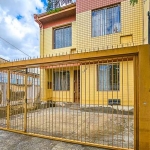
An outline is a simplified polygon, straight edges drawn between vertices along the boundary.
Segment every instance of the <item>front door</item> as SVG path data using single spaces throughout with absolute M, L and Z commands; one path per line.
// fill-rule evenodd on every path
M 80 103 L 80 70 L 75 70 L 74 73 L 74 102 L 76 103 Z

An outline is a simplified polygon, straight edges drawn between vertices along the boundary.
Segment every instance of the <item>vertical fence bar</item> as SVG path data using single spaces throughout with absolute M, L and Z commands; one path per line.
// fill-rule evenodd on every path
M 84 72 L 85 74 L 85 78 L 84 83 L 85 81 L 84 85 L 85 83 L 84 89 L 85 87 L 84 92 L 85 90 L 84 97 L 85 97 L 84 104 L 86 106 L 84 106 L 86 110 L 87 105 L 86 100 L 86 89 L 87 91 L 86 86 L 87 86 L 86 81 L 87 77 L 86 79 L 87 74 L 86 76 L 86 71 L 87 67 L 86 69 L 87 64 L 85 62 L 84 66 L 85 64 L 84 70 L 85 68 Z M 84 129 L 85 127 L 84 132 L 84 142 L 86 142 L 86 130 L 87 132 L 86 127 L 86 116 L 87 118 L 86 113 L 85 111 L 85 119 L 84 117 L 85 121 L 84 119 L 85 124 Z
M 100 66 L 99 61 L 98 59 L 97 67 L 96 68 L 97 72 L 96 76 L 97 74 L 97 80 L 98 82 L 96 86 L 97 86 L 96 89 L 98 92 L 98 109 L 100 106 L 100 95 L 99 92 L 100 94 L 99 89 L 99 85 L 100 87 L 99 82 L 100 84 L 99 79 L 100 81 L 99 74 L 99 64 Z M 100 118 L 99 120 L 100 116 L 100 108 L 98 111 L 98 133 L 100 130 L 99 126 L 100 128 Z M 100 139 L 100 137 L 97 138 Z
M 54 75 L 54 72 L 53 72 L 53 66 L 52 65 L 51 76 L 52 76 L 52 79 L 51 82 L 52 82 L 51 87 L 52 88 L 52 122 L 51 123 L 52 123 L 52 131 L 51 131 L 52 133 L 51 133 L 52 137 L 54 133 L 53 133 L 54 132 L 54 129 L 53 128 L 54 128 L 54 112 L 53 111 L 54 109 L 53 109 L 53 105 L 54 105 L 54 107 L 56 106 L 54 105 L 54 98 L 53 98 L 54 86 L 53 85 L 54 84 L 54 76 L 53 75 Z M 55 109 L 56 109 L 56 108 Z
M 25 72 L 25 97 L 24 110 L 24 132 L 28 131 L 27 130 L 27 83 L 28 85 L 27 81 L 28 79 L 27 72 L 28 74 L 28 70 L 26 67 Z
M 90 106 L 90 101 L 91 97 L 90 96 L 91 94 L 90 89 L 91 87 L 90 86 L 90 82 L 91 78 L 90 80 L 91 75 L 90 77 L 91 70 L 90 69 L 91 69 L 90 64 L 90 60 L 89 62 L 89 86 L 88 84 L 89 88 L 89 108 Z M 91 139 L 91 134 L 90 129 L 91 123 L 90 118 L 91 120 L 90 116 L 91 114 L 90 110 L 88 114 L 89 116 L 89 142 Z M 93 123 L 94 125 L 94 122 Z
M 67 106 L 65 106 L 65 112 L 64 110 L 65 116 L 65 135 L 67 135 L 67 127 L 68 129 L 67 122 Z M 66 101 L 68 104 L 68 100 L 67 93 L 68 86 L 67 73 L 66 75 L 66 94 L 65 92 L 66 97 Z M 67 69 L 67 63 L 64 67 L 64 69 L 66 72 L 66 74 L 68 70 Z M 70 90 L 70 86 L 69 89 Z M 69 71 L 69 73 L 70 73 L 70 72 Z M 69 92 L 70 92 L 71 91 L 69 91 Z
M 61 106 L 62 104 L 61 109 L 62 109 L 61 112 L 61 123 L 62 121 L 61 126 L 60 135 L 61 133 L 63 137 L 63 121 L 64 123 L 63 118 L 64 120 L 63 115 L 64 104 L 63 101 L 63 93 L 66 92 L 64 91 L 68 89 L 65 89 L 65 85 L 64 88 L 62 84 L 62 91 L 61 95 L 62 93 L 61 98 L 61 104 L 62 102 Z M 64 83 L 64 74 L 63 76 L 64 70 L 62 66 L 61 70 L 62 74 L 62 83 Z
M 118 81 L 119 79 L 118 72 L 120 72 L 119 62 L 118 61 L 118 57 L 117 60 L 117 75 L 115 77 L 115 81 L 117 79 L 116 85 L 117 84 L 116 86 L 117 90 L 117 101 L 119 101 L 118 94 L 118 92 L 120 89 Z M 117 127 L 119 127 L 118 122 L 118 104 L 117 107 Z M 118 146 L 118 132 L 117 134 L 117 148 Z M 118 68 L 119 68 L 119 69 L 118 70 Z
M 10 127 L 10 72 L 8 69 L 7 75 L 8 79 L 7 84 L 7 129 L 11 128 Z
M 102 128 L 103 138 L 103 145 L 104 143 L 104 89 L 105 91 L 104 86 L 104 74 L 103 76 L 103 83 L 102 88 L 103 86 L 102 90 L 103 88 L 102 94 L 103 92 L 102 97 L 102 107 L 103 121 L 103 126 L 102 124 L 103 128 L 102 126 L 103 130 Z M 104 63 L 102 59 L 102 66 L 104 67 L 105 64 Z M 103 69 L 104 69 L 104 68 L 103 67 Z
M 78 63 L 77 65 L 77 88 L 76 86 L 77 90 L 77 103 L 79 106 L 80 100 L 79 92 L 80 88 L 80 86 L 79 88 L 80 84 L 79 81 L 80 83 L 80 76 L 79 78 L 80 72 L 79 73 Z M 79 139 L 78 135 L 79 137 L 78 130 L 78 126 L 79 120 L 78 122 L 79 117 L 78 119 L 79 115 L 78 111 L 79 113 L 79 111 L 77 109 L 77 140 Z
M 109 119 L 110 115 L 109 114 L 109 110 L 107 109 L 107 118 L 108 130 L 107 128 L 109 134 L 110 131 L 111 132 L 110 130 L 112 129 L 109 130 L 110 125 L 109 124 Z M 109 88 L 107 83 L 106 87 L 107 91 L 106 90 L 107 94 L 107 101 L 109 98 L 109 91 L 108 87 Z M 108 146 L 110 144 L 110 140 L 109 135 L 108 133 L 107 139 L 108 137 Z M 109 67 L 109 63 L 107 58 L 107 64 L 106 62 L 107 65 L 107 69 Z M 108 71 L 106 71 L 106 76 L 108 76 Z M 107 107 L 108 109 L 108 101 L 107 103 Z
M 130 120 L 129 115 L 129 82 L 128 79 L 129 81 L 128 72 L 129 67 L 128 69 L 129 66 L 128 63 L 129 63 L 128 60 L 128 56 L 127 59 L 127 97 L 128 111 L 128 150 L 129 148 L 129 139 L 130 141 L 129 134 L 129 118 Z
M 123 69 L 124 69 L 123 60 L 123 56 L 122 58 L 122 62 L 121 60 L 122 64 L 122 78 L 121 76 L 122 80 L 121 82 L 122 84 L 122 90 L 121 88 L 122 92 L 122 98 L 121 96 L 122 100 L 122 119 L 121 117 L 122 121 L 124 118 L 123 114 L 124 112 L 123 108 L 124 102 L 124 96 L 123 98 L 124 91 L 124 87 L 123 89 L 124 85 L 124 79 L 123 81 L 124 77 L 123 72 L 124 74 Z M 121 145 L 122 143 L 122 149 L 123 147 L 123 140 L 124 134 L 122 130 L 122 141 Z
M 139 67 L 138 61 L 138 57 L 136 56 L 134 56 L 133 59 L 134 75 L 134 149 L 136 150 L 139 146 L 139 142 L 138 144 L 139 138 L 139 108 L 138 110 L 139 106 L 139 102 L 138 91 L 138 80 L 137 82 L 138 75 L 138 71 L 139 71 L 138 67 Z

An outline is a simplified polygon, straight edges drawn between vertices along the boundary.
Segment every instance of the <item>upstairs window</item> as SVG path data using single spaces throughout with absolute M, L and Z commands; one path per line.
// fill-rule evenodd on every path
M 72 45 L 72 30 L 71 26 L 64 26 L 66 27 L 62 27 L 60 28 L 54 29 L 54 49 L 63 48 L 64 47 L 68 47 Z
M 105 8 L 92 11 L 92 37 L 94 37 L 106 35 L 115 33 L 120 32 L 121 24 L 120 22 L 121 18 L 120 9 L 120 5 L 116 5 L 114 6 Z

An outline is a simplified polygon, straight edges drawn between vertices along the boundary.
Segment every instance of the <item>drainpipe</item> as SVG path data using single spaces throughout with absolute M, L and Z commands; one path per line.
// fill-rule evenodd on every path
M 42 29 L 42 36 L 43 34 L 42 41 L 43 39 L 42 43 L 43 55 L 44 57 L 44 32 L 43 25 L 40 21 L 38 17 L 38 15 L 34 14 L 34 19 L 39 25 L 41 31 Z M 41 38 L 41 37 L 40 36 L 40 38 Z M 40 49 L 40 51 L 41 51 L 41 50 Z
M 148 44 L 150 44 L 150 11 L 148 11 Z

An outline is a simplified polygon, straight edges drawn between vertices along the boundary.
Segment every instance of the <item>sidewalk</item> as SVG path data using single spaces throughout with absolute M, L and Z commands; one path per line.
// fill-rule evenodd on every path
M 23 135 L 15 133 L 4 131 L 0 130 L 0 150 L 104 150 L 104 149 L 92 147 L 85 146 L 74 144 L 51 140 L 39 138 Z

